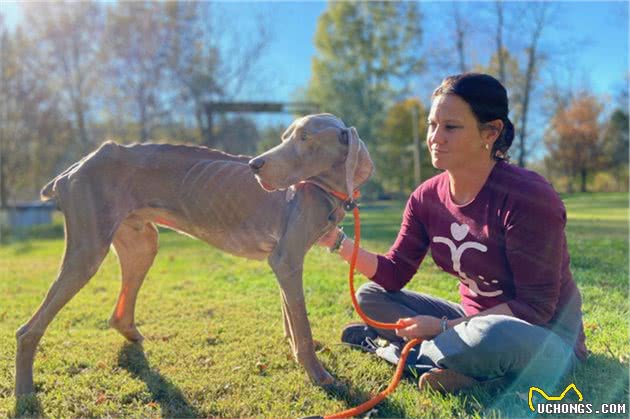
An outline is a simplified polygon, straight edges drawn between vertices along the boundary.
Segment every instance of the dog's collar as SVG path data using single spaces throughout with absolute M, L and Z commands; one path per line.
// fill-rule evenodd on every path
M 297 185 L 303 185 L 307 183 L 313 184 L 321 189 L 325 192 L 342 201 L 344 210 L 347 211 L 352 211 L 357 205 L 356 201 L 360 198 L 360 191 L 357 189 L 355 189 L 351 197 L 344 193 L 327 188 L 320 184 L 315 182 L 309 181 L 302 181 Z
M 357 189 L 353 191 L 351 198 L 346 194 L 336 191 L 332 190 L 326 191 L 338 199 L 342 200 L 343 204 L 344 210 L 349 211 L 353 210 L 357 205 L 356 201 L 360 198 L 360 191 Z

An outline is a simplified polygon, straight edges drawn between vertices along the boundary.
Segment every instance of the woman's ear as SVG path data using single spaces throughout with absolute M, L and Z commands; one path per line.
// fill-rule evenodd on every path
M 483 123 L 482 136 L 484 144 L 493 145 L 496 140 L 497 140 L 503 129 L 504 125 L 503 121 L 499 119 Z

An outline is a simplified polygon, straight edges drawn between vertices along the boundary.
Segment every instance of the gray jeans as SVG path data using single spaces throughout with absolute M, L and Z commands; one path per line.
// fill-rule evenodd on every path
M 555 333 L 547 329 L 510 316 L 500 315 L 488 315 L 469 319 L 440 334 L 433 339 L 425 341 L 410 354 L 406 364 L 421 373 L 433 368 L 448 368 L 480 380 L 486 380 L 505 376 L 518 377 L 525 385 L 555 386 L 560 378 L 575 365 L 577 359 L 571 346 Z M 357 292 L 358 303 L 368 316 L 378 321 L 395 322 L 400 318 L 424 315 L 453 319 L 465 316 L 464 310 L 460 305 L 435 297 L 409 291 L 389 292 L 373 282 L 363 285 Z M 404 343 L 392 330 L 377 329 L 378 334 L 392 343 L 389 348 L 391 363 L 398 360 L 391 357 Z

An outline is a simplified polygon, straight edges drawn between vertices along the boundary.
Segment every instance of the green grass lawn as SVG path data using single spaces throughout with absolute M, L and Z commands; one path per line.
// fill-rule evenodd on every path
M 160 237 L 160 251 L 140 293 L 137 309 L 137 322 L 146 339 L 143 350 L 127 343 L 119 334 L 106 326 L 120 287 L 118 262 L 111 251 L 97 275 L 57 317 L 42 340 L 34 367 L 37 395 L 17 401 L 13 396 L 14 374 L 15 330 L 33 314 L 55 276 L 64 245 L 58 224 L 0 246 L 0 416 L 27 415 L 58 417 L 294 417 L 333 413 L 356 405 L 386 387 L 395 369 L 374 357 L 339 345 L 341 325 L 356 318 L 347 292 L 347 265 L 318 247 L 311 250 L 306 260 L 304 289 L 314 336 L 322 345 L 318 356 L 330 372 L 349 387 L 343 394 L 330 394 L 310 383 L 305 372 L 291 358 L 289 347 L 283 338 L 279 293 L 275 278 L 265 262 L 248 261 L 223 254 L 198 241 L 164 230 Z M 573 381 L 583 394 L 585 403 L 627 402 L 630 347 L 628 337 L 628 194 L 589 194 L 564 197 L 569 216 L 567 231 L 572 269 L 584 299 L 584 319 L 590 358 L 565 380 L 565 385 Z M 372 417 L 519 417 L 528 416 L 527 395 L 515 388 L 492 394 L 481 391 L 446 397 L 433 393 L 418 393 L 414 378 L 404 379 L 391 397 L 378 406 Z M 362 211 L 362 245 L 373 251 L 385 252 L 396 236 L 404 202 L 366 204 Z M 408 288 L 456 300 L 458 279 L 443 274 L 428 257 Z M 350 232 L 352 219 L 348 216 L 345 223 Z

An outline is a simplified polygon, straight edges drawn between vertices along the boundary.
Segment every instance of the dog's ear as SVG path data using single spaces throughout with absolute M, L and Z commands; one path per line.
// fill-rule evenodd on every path
M 374 165 L 372 161 L 366 146 L 363 141 L 359 138 L 357 133 L 357 137 L 359 145 L 357 164 L 354 173 L 354 177 L 353 181 L 355 190 L 357 189 L 367 181 L 372 174 L 374 170 Z M 356 129 L 352 128 L 352 129 L 356 134 Z
M 346 162 L 346 184 L 349 196 L 351 196 L 353 191 L 359 188 L 364 183 L 365 183 L 372 173 L 374 167 L 366 147 L 362 140 L 359 138 L 358 133 L 355 127 L 350 127 L 347 131 L 349 136 L 348 141 L 349 145 L 348 154 Z

